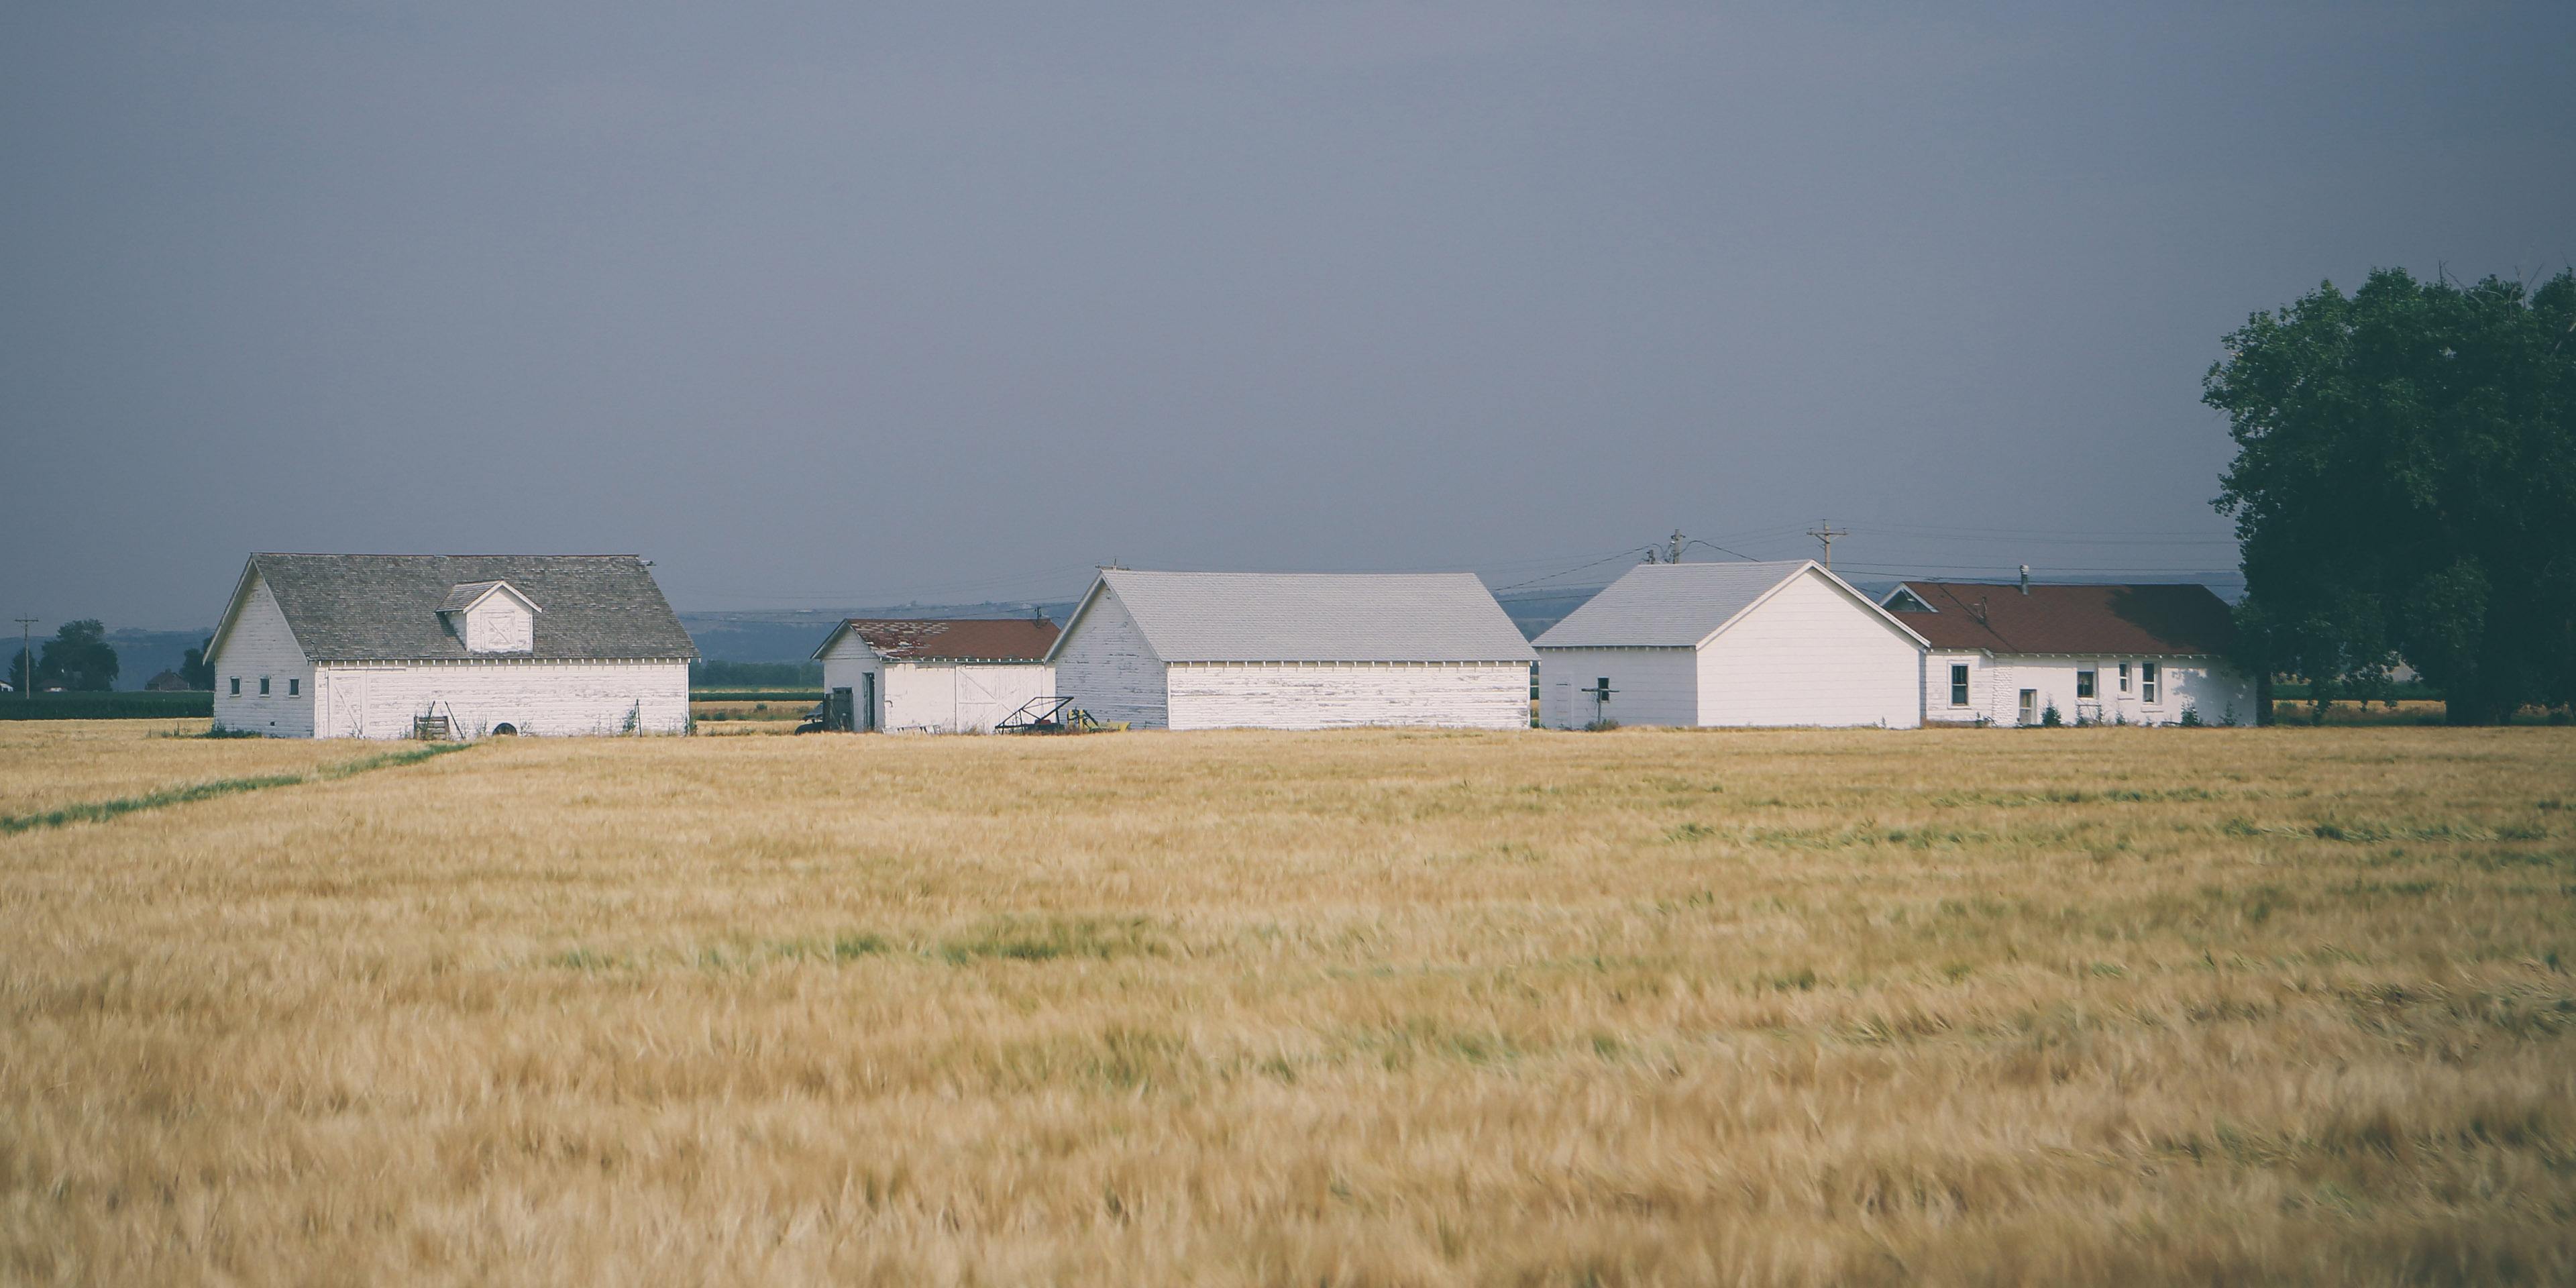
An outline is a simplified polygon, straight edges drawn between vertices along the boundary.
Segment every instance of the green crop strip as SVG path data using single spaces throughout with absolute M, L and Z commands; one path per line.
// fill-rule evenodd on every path
M 464 748 L 471 744 L 453 743 L 432 745 L 342 762 L 305 774 L 277 775 L 218 780 L 112 800 L 71 805 L 40 813 L 0 817 L 0 834 L 14 834 L 40 828 L 62 826 L 78 822 L 102 822 L 133 812 L 189 803 L 261 789 L 338 780 L 373 770 L 411 764 Z

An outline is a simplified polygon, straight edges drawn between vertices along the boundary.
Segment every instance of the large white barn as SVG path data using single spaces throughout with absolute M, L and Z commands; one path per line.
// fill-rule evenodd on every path
M 1601 722 L 1669 726 L 1878 726 L 1909 729 L 1921 724 L 1924 638 L 1813 560 L 1802 561 L 1640 565 L 1535 640 L 1541 661 L 1543 724 L 1575 729 Z
M 215 726 L 284 737 L 468 737 L 499 733 L 547 735 L 685 732 L 689 718 L 687 666 L 697 653 L 642 560 L 632 556 L 430 556 L 255 554 L 249 559 L 206 653 L 216 679 Z
M 1099 720 L 1178 730 L 1241 727 L 1292 729 L 1408 725 L 1503 729 L 1528 727 L 1532 649 L 1482 583 L 1471 574 L 1297 574 L 1164 572 L 1106 569 L 1097 577 L 1049 654 L 1060 693 Z
M 1927 722 L 2041 725 L 2052 708 L 2062 723 L 2179 724 L 2187 710 L 2206 723 L 2256 723 L 2256 690 L 2252 680 L 2229 669 L 2221 659 L 2233 633 L 2230 609 L 2215 593 L 2198 584 L 2000 584 L 1909 581 L 1889 593 L 1883 604 L 1933 645 L 1924 660 Z
M 1054 696 L 1054 670 L 1042 660 L 1060 632 L 1052 622 L 1042 619 L 926 620 L 848 619 L 839 625 L 813 655 L 824 663 L 826 692 L 825 727 L 839 731 L 989 732 L 1033 701 Z

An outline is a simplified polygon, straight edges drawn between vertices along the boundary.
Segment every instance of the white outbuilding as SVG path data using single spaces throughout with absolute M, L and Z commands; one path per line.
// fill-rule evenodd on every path
M 393 738 L 686 732 L 689 717 L 688 664 L 697 652 L 642 560 L 633 556 L 443 556 L 266 554 L 251 555 L 206 653 L 216 679 L 215 726 L 276 736 Z
M 1043 660 L 1060 633 L 1052 622 L 1041 618 L 989 620 L 849 619 L 839 625 L 813 655 L 825 665 L 825 728 L 838 731 L 937 732 L 988 732 L 1032 703 L 1054 696 L 1054 669 Z
M 1103 569 L 1049 653 L 1059 692 L 1098 720 L 1178 730 L 1242 727 L 1309 729 L 1361 726 L 1438 726 L 1495 729 L 1528 728 L 1532 649 L 1489 592 L 1473 574 L 1295 574 L 1166 572 Z
M 1535 640 L 1541 663 L 1543 722 L 1551 728 L 1578 728 L 1602 722 L 1667 726 L 1854 726 L 1915 727 L 1921 723 L 1924 638 L 1815 561 L 1640 565 Z

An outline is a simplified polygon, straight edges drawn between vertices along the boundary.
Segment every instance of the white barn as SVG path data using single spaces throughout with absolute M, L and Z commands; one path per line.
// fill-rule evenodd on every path
M 926 620 L 850 619 L 840 623 L 813 655 L 823 663 L 827 693 L 825 727 L 840 731 L 988 732 L 1033 701 L 1054 696 L 1054 669 L 1043 660 L 1060 633 L 1053 623 L 1042 618 L 1006 620 Z
M 2178 724 L 2188 709 L 2206 723 L 2256 723 L 2255 683 L 2221 661 L 2234 629 L 2228 604 L 2198 584 L 2002 584 L 1908 581 L 1889 593 L 1883 604 L 1932 643 L 1924 661 L 1927 723 L 2041 725 L 2052 707 L 2063 723 Z
M 1658 726 L 1917 726 L 1921 723 L 1924 637 L 1814 561 L 1640 565 L 1535 640 L 1541 661 L 1543 724 L 1577 729 L 1601 721 Z
M 552 735 L 686 732 L 689 714 L 687 666 L 697 653 L 642 560 L 632 556 L 428 556 L 257 554 L 250 557 L 206 653 L 216 678 L 215 726 L 284 737 L 469 737 L 497 733 Z
M 1532 649 L 1482 583 L 1471 574 L 1295 574 L 1162 572 L 1103 569 L 1049 653 L 1060 693 L 1097 719 L 1178 730 L 1242 727 L 1313 729 L 1360 726 L 1438 726 L 1495 729 L 1528 728 Z

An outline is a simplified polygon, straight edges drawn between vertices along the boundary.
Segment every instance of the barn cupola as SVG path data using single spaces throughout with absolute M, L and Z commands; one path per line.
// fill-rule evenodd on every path
M 542 609 L 504 580 L 462 583 L 454 586 L 439 612 L 446 629 L 472 653 L 525 653 L 533 651 L 533 618 Z

